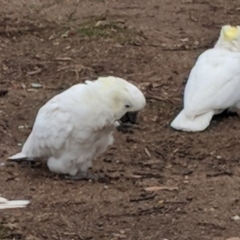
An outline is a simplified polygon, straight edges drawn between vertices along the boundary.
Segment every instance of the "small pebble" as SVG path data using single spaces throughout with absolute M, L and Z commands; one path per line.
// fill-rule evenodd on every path
M 43 86 L 41 84 L 37 83 L 31 83 L 31 87 L 36 88 L 41 88 Z
M 236 221 L 240 220 L 240 217 L 237 215 L 234 216 L 230 218 L 235 221 Z

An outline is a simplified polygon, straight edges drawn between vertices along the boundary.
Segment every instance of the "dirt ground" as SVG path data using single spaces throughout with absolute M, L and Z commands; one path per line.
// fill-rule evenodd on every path
M 121 240 L 220 240 L 240 236 L 240 221 L 236 221 L 240 215 L 240 127 L 239 117 L 217 118 L 211 122 L 211 126 L 203 133 L 185 133 L 175 131 L 168 126 L 181 108 L 183 88 L 190 70 L 199 54 L 212 46 L 218 37 L 220 27 L 225 24 L 239 24 L 240 0 L 232 0 L 231 4 L 225 0 L 204 1 L 200 0 L 163 1 L 153 0 L 87 0 L 70 1 L 56 0 L 7 1 L 1 0 L 0 21 L 0 154 L 0 195 L 10 199 L 28 199 L 32 202 L 27 208 L 1 211 L 0 220 L 0 239 L 22 239 L 31 240 L 42 239 L 83 240 L 94 239 Z M 50 98 L 73 84 L 89 79 L 93 79 L 101 75 L 113 75 L 125 78 L 139 85 L 148 98 L 147 107 L 140 114 L 138 127 L 133 134 L 115 134 L 116 140 L 114 144 L 94 165 L 94 171 L 99 171 L 111 176 L 110 182 L 64 181 L 49 172 L 45 164 L 33 166 L 22 164 L 5 164 L 7 157 L 19 151 L 31 130 L 38 109 Z

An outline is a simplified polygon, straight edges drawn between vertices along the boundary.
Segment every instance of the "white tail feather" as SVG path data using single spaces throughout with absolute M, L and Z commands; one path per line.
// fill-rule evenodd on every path
M 8 158 L 10 160 L 24 159 L 28 157 L 23 153 L 21 152 L 19 153 L 18 153 Z
M 197 116 L 192 119 L 186 116 L 184 110 L 182 110 L 172 122 L 171 125 L 172 128 L 183 131 L 190 132 L 196 132 L 205 130 L 209 125 L 212 118 L 214 114 L 214 111 L 211 111 L 204 114 L 200 115 Z

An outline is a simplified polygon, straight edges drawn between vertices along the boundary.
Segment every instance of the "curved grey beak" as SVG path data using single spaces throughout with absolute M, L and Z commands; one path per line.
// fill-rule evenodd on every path
M 138 112 L 128 112 L 120 119 L 122 123 L 127 123 L 136 124 L 137 120 L 137 118 Z
M 127 112 L 120 120 L 120 124 L 117 128 L 118 131 L 124 133 L 133 133 L 133 125 L 131 124 L 136 124 L 137 122 L 137 118 L 138 112 Z

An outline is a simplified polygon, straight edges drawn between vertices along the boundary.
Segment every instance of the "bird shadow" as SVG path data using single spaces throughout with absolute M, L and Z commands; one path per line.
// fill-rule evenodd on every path
M 227 118 L 232 117 L 239 117 L 239 114 L 236 112 L 232 112 L 226 109 L 227 110 L 225 110 L 221 113 L 213 116 L 212 120 L 215 121 L 220 121 Z

